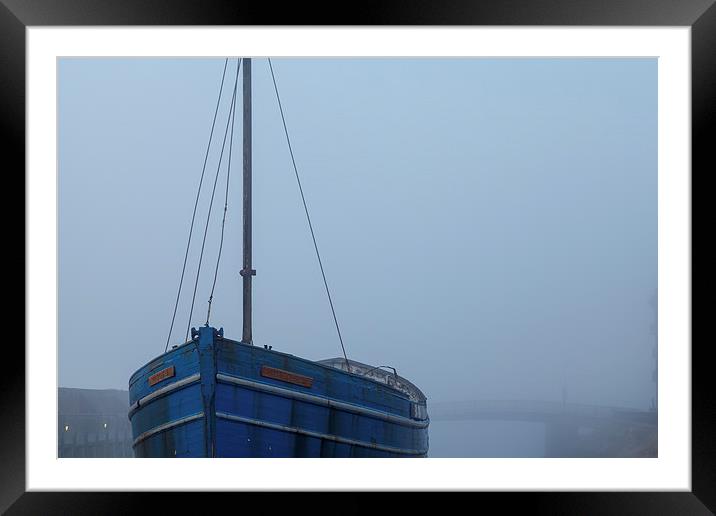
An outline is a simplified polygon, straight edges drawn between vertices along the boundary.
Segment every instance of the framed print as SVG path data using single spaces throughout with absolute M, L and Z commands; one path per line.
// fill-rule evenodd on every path
M 270 14 L 253 5 L 127 4 L 4 0 L 0 7 L 3 117 L 7 122 L 6 151 L 26 173 L 26 347 L 13 346 L 3 382 L 2 480 L 0 507 L 12 514 L 58 510 L 93 513 L 140 508 L 136 491 L 531 491 L 513 499 L 500 493 L 499 501 L 549 513 L 713 512 L 714 454 L 705 344 L 691 337 L 691 170 L 713 168 L 706 135 L 716 110 L 713 93 L 716 9 L 709 0 L 657 5 L 530 2 L 409 6 L 390 2 L 363 5 L 352 20 L 298 5 Z M 327 350 L 286 344 L 311 341 L 319 324 Z M 177 295 L 165 347 L 167 309 L 152 308 Z M 252 178 L 252 159 L 257 171 L 282 170 L 282 176 Z M 106 396 L 102 410 L 90 408 L 96 396 Z

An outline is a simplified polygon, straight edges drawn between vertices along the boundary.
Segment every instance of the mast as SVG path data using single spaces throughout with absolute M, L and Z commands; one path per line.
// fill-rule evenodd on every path
M 251 289 L 252 277 L 257 273 L 252 267 L 251 259 L 252 255 L 252 221 L 251 217 L 252 209 L 252 131 L 251 78 L 251 58 L 243 58 L 243 65 L 243 267 L 240 273 L 243 279 L 243 326 L 242 343 L 252 344 L 251 301 Z

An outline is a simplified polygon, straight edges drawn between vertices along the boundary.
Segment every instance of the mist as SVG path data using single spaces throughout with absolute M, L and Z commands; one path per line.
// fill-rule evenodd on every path
M 655 370 L 657 269 L 657 59 L 453 59 L 272 59 L 297 165 L 348 357 L 369 364 L 391 366 L 425 392 L 429 406 L 476 400 L 528 400 L 649 410 L 656 398 Z M 59 387 L 126 390 L 131 373 L 165 350 L 191 219 L 225 59 L 66 58 L 58 60 Z M 292 165 L 266 59 L 253 60 L 253 297 L 254 344 L 314 360 L 342 355 Z M 215 136 L 197 214 L 184 284 L 170 345 L 184 342 L 187 327 L 204 325 L 220 236 L 226 156 L 219 177 L 192 319 L 189 313 L 203 229 L 222 139 Z M 241 126 L 236 123 L 225 236 L 210 322 L 234 340 L 241 337 Z M 222 137 L 231 95 L 223 96 L 215 131 Z M 518 456 L 530 455 L 519 429 L 513 431 Z M 470 429 L 436 427 L 434 436 L 463 435 Z M 232 84 L 236 61 L 229 60 L 226 82 Z

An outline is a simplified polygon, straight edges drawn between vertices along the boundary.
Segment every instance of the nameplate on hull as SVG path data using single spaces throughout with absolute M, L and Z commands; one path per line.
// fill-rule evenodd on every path
M 150 387 L 164 380 L 175 376 L 175 369 L 173 365 L 169 367 L 164 369 L 152 375 L 148 379 L 148 383 Z
M 312 386 L 313 378 L 301 375 L 287 371 L 263 365 L 261 368 L 261 376 L 278 380 L 310 388 Z

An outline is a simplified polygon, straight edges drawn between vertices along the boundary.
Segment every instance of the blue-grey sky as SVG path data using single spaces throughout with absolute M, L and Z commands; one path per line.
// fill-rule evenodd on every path
M 564 386 L 570 401 L 647 408 L 657 389 L 652 379 L 655 311 L 650 302 L 657 289 L 657 61 L 653 59 L 277 59 L 273 61 L 296 159 L 349 358 L 376 365 L 390 365 L 421 388 L 430 400 L 513 399 L 561 400 Z M 58 62 L 59 210 L 59 386 L 126 389 L 131 373 L 165 349 L 190 222 L 223 67 L 224 59 L 70 58 Z M 342 355 L 295 180 L 266 59 L 254 60 L 254 343 L 315 360 Z M 241 338 L 241 128 L 237 117 L 226 236 L 211 322 L 236 340 Z M 172 344 L 183 342 L 202 232 L 221 139 L 217 137 L 211 153 Z M 225 171 L 222 166 L 192 325 L 203 325 L 218 243 Z M 230 95 L 225 95 L 217 126 L 221 137 Z M 236 63 L 228 63 L 227 86 Z

